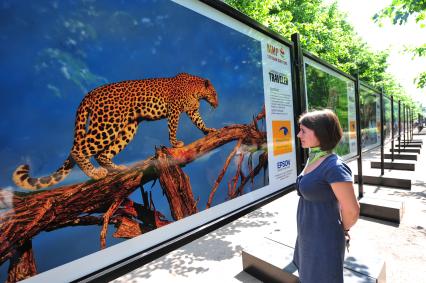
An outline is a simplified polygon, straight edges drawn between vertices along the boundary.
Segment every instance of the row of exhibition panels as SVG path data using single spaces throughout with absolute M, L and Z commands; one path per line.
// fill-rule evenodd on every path
M 353 76 L 348 74 L 301 48 L 299 34 L 293 34 L 291 42 L 220 1 L 202 0 L 189 2 L 182 4 L 198 13 L 229 26 L 238 31 L 245 30 L 244 34 L 256 34 L 256 39 L 263 44 L 272 43 L 284 47 L 285 52 L 289 57 L 288 85 L 292 94 L 292 112 L 291 118 L 293 133 L 291 142 L 292 146 L 291 154 L 296 162 L 292 162 L 293 173 L 278 186 L 261 188 L 238 197 L 137 237 L 125 241 L 121 243 L 42 273 L 29 279 L 34 282 L 62 282 L 103 280 L 114 278 L 150 261 L 236 219 L 261 206 L 294 190 L 295 176 L 300 173 L 307 158 L 307 151 L 302 149 L 297 140 L 297 118 L 304 112 L 313 109 L 330 108 L 337 114 L 345 134 L 336 151 L 346 161 L 357 159 L 365 152 L 377 149 L 398 140 L 400 145 L 409 140 L 412 134 L 413 111 L 400 101 L 393 98 L 392 94 L 386 94 Z

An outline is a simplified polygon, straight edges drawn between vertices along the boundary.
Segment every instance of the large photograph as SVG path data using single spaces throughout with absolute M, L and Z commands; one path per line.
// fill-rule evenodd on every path
M 308 110 L 315 110 L 327 108 L 333 110 L 337 115 L 343 130 L 343 136 L 341 141 L 335 150 L 338 155 L 345 158 L 356 155 L 356 126 L 354 82 L 319 64 L 306 57 L 304 58 L 305 66 L 306 90 Z
M 375 147 L 380 145 L 380 98 L 378 94 L 371 90 L 365 87 L 361 86 L 360 91 L 360 115 L 361 137 L 361 147 L 364 151 Z
M 275 89 L 275 106 L 285 101 L 289 111 L 274 118 L 282 137 L 274 150 L 282 182 L 275 184 L 276 189 L 290 184 L 296 172 L 287 171 L 295 166 L 292 118 L 291 80 L 289 50 L 262 41 L 194 11 L 172 1 L 141 0 L 137 1 L 2 1 L 1 9 L 1 95 L 0 150 L 1 154 L 0 193 L 0 282 L 21 280 L 141 235 L 235 199 L 269 185 L 270 175 L 267 137 L 272 136 L 266 129 L 273 126 L 267 117 L 272 105 L 265 105 L 265 92 Z M 277 63 L 270 81 L 264 82 L 271 70 L 264 70 L 265 54 Z M 282 87 L 272 88 L 274 83 Z
M 393 137 L 394 139 L 398 138 L 399 134 L 399 107 L 398 100 L 394 99 L 393 100 L 393 114 L 392 112 L 393 118 L 393 128 L 392 126 L 393 132 Z
M 385 96 L 383 96 L 384 112 L 384 116 L 383 114 L 384 120 L 384 141 L 387 142 L 391 140 L 392 134 L 392 123 L 391 100 L 389 97 Z
M 400 132 L 401 134 L 401 138 L 403 138 L 405 137 L 406 125 L 406 108 L 404 104 L 402 102 L 400 105 L 400 122 L 401 128 Z

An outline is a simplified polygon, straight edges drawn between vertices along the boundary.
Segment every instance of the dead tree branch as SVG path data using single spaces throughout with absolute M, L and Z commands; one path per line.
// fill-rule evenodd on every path
M 67 226 L 84 225 L 103 225 L 101 236 L 101 247 L 106 246 L 105 237 L 108 224 L 112 223 L 119 227 L 114 235 L 118 237 L 131 237 L 167 224 L 160 212 L 156 211 L 151 199 L 149 204 L 145 203 L 148 196 L 144 196 L 144 206 L 134 203 L 127 199 L 130 194 L 142 185 L 152 181 L 158 178 L 168 200 L 173 219 L 177 220 L 197 212 L 197 203 L 194 199 L 189 178 L 180 168 L 226 143 L 238 140 L 242 144 L 262 148 L 266 142 L 266 133 L 258 130 L 256 122 L 264 117 L 262 113 L 257 116 L 252 124 L 244 125 L 233 125 L 220 129 L 181 148 L 168 148 L 162 147 L 157 150 L 155 155 L 137 163 L 128 170 L 118 173 L 108 175 L 104 178 L 96 181 L 92 180 L 82 183 L 59 187 L 54 189 L 22 194 L 0 191 L 0 202 L 5 209 L 0 214 L 0 265 L 13 257 L 17 257 L 19 261 L 11 261 L 10 277 L 20 268 L 19 260 L 25 260 L 29 263 L 33 257 L 32 252 L 28 253 L 26 248 L 31 239 L 43 231 L 50 231 Z M 17 273 L 24 274 L 33 274 L 32 268 L 29 264 L 31 271 Z M 151 227 L 144 227 L 141 223 L 152 223 Z M 4 196 L 9 197 L 9 202 L 4 201 Z M 103 217 L 98 216 L 103 213 Z
M 213 200 L 214 195 L 222 179 L 225 174 L 228 167 L 231 161 L 235 155 L 237 151 L 240 147 L 242 142 L 242 140 L 239 140 L 237 144 L 234 148 L 233 150 L 228 156 L 225 162 L 224 166 L 219 175 L 210 193 L 206 207 L 207 208 L 209 208 L 210 207 Z

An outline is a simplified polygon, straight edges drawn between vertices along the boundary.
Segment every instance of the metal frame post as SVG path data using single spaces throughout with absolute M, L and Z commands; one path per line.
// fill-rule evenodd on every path
M 393 96 L 391 96 L 391 151 L 392 149 L 391 156 L 391 161 L 394 162 L 394 121 L 394 113 L 393 100 Z
M 356 75 L 355 90 L 355 94 L 356 112 L 357 128 L 356 126 L 357 138 L 357 152 L 358 156 L 357 160 L 358 174 L 358 197 L 359 199 L 363 197 L 364 196 L 363 183 L 362 162 L 362 158 L 361 137 L 361 133 L 360 112 L 360 83 L 359 74 Z
M 410 127 L 409 139 L 410 143 L 412 140 L 412 110 L 413 109 L 409 108 L 409 129 Z
M 305 87 L 304 65 L 303 56 L 303 52 L 300 41 L 300 36 L 297 32 L 291 35 L 291 39 L 294 45 L 294 60 L 293 65 L 295 77 L 296 93 L 297 98 L 298 96 L 296 108 L 298 113 L 295 113 L 295 121 L 297 127 L 297 122 L 298 116 L 307 110 L 306 92 Z M 304 167 L 306 163 L 308 156 L 308 150 L 306 149 L 299 148 L 296 155 L 297 155 L 298 164 L 297 169 L 299 175 Z M 299 144 L 297 140 L 296 139 L 296 143 Z M 295 131 L 297 132 L 297 128 Z
M 409 108 L 410 114 L 410 143 L 413 139 L 413 116 L 412 118 L 413 112 L 411 108 Z
M 384 132 L 384 110 L 385 112 L 384 106 L 383 95 L 384 97 L 383 88 L 380 94 L 380 109 L 381 107 L 380 115 L 380 119 L 381 129 L 380 127 L 381 135 L 381 145 L 380 143 L 381 151 L 381 176 L 385 175 L 384 174 L 384 137 L 385 139 Z
M 407 107 L 407 117 L 408 127 L 408 131 L 407 136 L 408 136 L 407 140 L 408 140 L 407 144 L 409 144 L 411 141 L 411 111 L 410 107 Z
M 405 148 L 408 145 L 409 141 L 409 121 L 408 106 L 405 106 L 405 110 L 406 116 L 405 120 L 406 122 L 406 139 Z
M 398 154 L 401 154 L 401 102 L 402 101 L 398 100 Z
M 403 135 L 403 146 L 405 150 L 406 144 L 406 111 L 405 104 L 401 105 L 403 106 L 403 122 L 404 126 Z

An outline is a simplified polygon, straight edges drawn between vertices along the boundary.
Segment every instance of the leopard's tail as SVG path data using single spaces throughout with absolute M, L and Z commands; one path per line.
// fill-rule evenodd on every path
M 36 178 L 32 178 L 29 174 L 30 168 L 28 164 L 18 166 L 18 167 L 14 172 L 12 177 L 15 184 L 20 187 L 31 190 L 34 190 L 48 187 L 56 184 L 63 180 L 70 172 L 73 167 L 74 167 L 75 163 L 74 159 L 70 155 L 65 161 L 62 166 L 55 171 L 52 175 Z

